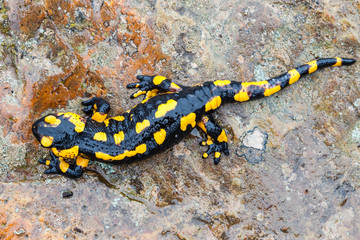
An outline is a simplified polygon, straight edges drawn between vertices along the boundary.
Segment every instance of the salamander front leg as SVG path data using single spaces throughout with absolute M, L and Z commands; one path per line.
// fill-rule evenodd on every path
M 77 178 L 81 177 L 84 171 L 84 169 L 87 165 L 88 164 L 88 160 L 84 159 L 85 158 L 78 157 L 76 161 L 76 164 L 70 164 L 65 161 L 62 157 L 56 157 L 54 153 L 50 151 L 51 160 L 39 159 L 39 163 L 49 166 L 49 168 L 43 172 L 46 174 L 59 174 L 72 178 Z
M 104 99 L 100 97 L 94 97 L 90 99 L 82 102 L 82 105 L 84 105 L 83 112 L 91 117 L 91 119 L 92 119 L 98 122 L 102 122 L 106 119 L 107 115 L 110 110 L 110 104 Z
M 205 115 L 200 122 L 196 124 L 206 133 L 208 138 L 207 141 L 200 142 L 202 146 L 208 146 L 208 150 L 203 154 L 203 158 L 207 158 L 211 153 L 214 153 L 214 164 L 217 165 L 220 161 L 221 152 L 222 153 L 226 154 L 224 155 L 229 155 L 229 153 L 227 141 L 227 137 L 225 132 L 216 122 L 210 115 Z
M 178 92 L 182 90 L 182 88 L 178 85 L 174 83 L 169 79 L 163 76 L 155 76 L 139 75 L 135 77 L 141 82 L 127 84 L 127 88 L 138 88 L 139 90 L 131 95 L 131 98 L 135 98 L 141 95 L 145 95 L 145 99 L 148 99 L 152 97 L 157 95 L 159 91 L 163 93 L 168 92 Z

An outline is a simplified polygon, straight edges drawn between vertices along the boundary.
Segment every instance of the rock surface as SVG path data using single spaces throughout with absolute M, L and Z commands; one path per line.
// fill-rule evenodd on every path
M 31 1 L 0 1 L 0 122 L 0 239 L 266 239 L 358 239 L 360 222 L 360 83 L 359 64 L 349 67 L 327 69 L 316 73 L 271 97 L 251 102 L 224 106 L 215 114 L 219 122 L 225 129 L 230 140 L 230 157 L 223 156 L 220 165 L 214 166 L 211 159 L 201 160 L 203 149 L 197 147 L 201 137 L 195 132 L 174 148 L 147 160 L 116 166 L 94 163 L 88 167 L 101 173 L 111 184 L 89 170 L 81 179 L 73 180 L 58 176 L 43 175 L 44 168 L 36 160 L 47 155 L 31 135 L 30 126 L 34 120 L 50 112 L 70 111 L 81 113 L 80 101 L 92 96 L 103 96 L 111 103 L 113 116 L 134 106 L 140 100 L 129 100 L 130 93 L 124 86 L 133 81 L 136 74 L 163 74 L 182 84 L 193 85 L 207 80 L 226 79 L 243 81 L 264 80 L 315 58 L 340 56 L 360 59 L 360 3 L 356 0 L 289 1 L 254 0 L 140 1 L 135 0 Z M 242 147 L 241 139 L 255 127 L 268 135 L 266 148 L 262 154 L 262 161 L 251 164 L 235 152 Z

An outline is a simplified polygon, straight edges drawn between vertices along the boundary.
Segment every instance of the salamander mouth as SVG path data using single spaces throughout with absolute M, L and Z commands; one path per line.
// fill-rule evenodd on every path
M 35 122 L 32 126 L 32 132 L 36 139 L 40 142 L 42 137 L 42 135 L 38 132 L 39 120 Z

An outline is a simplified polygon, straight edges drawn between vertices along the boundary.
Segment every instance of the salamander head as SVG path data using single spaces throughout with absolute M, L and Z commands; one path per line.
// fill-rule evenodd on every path
M 70 142 L 73 141 L 76 135 L 84 130 L 85 126 L 85 119 L 78 115 L 73 113 L 66 113 L 50 114 L 39 119 L 32 125 L 32 131 L 37 140 L 41 143 L 42 146 L 46 148 L 57 147 L 65 145 Z

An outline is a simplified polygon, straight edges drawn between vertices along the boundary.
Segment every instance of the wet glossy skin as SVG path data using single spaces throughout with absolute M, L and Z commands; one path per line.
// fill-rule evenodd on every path
M 42 146 L 50 149 L 51 160 L 40 160 L 40 162 L 50 167 L 44 172 L 62 174 L 69 177 L 80 177 L 89 160 L 96 160 L 106 162 L 117 163 L 122 160 L 141 159 L 160 152 L 172 146 L 180 141 L 196 126 L 202 129 L 207 135 L 207 140 L 201 144 L 209 146 L 207 152 L 203 154 L 204 159 L 214 152 L 214 164 L 219 164 L 221 152 L 229 155 L 226 132 L 212 118 L 211 113 L 225 103 L 240 102 L 271 95 L 288 85 L 295 83 L 300 77 L 325 67 L 347 65 L 352 65 L 356 61 L 352 59 L 330 58 L 312 61 L 275 78 L 259 82 L 238 82 L 226 80 L 219 80 L 212 82 L 206 82 L 202 85 L 191 87 L 181 86 L 173 83 L 168 79 L 162 76 L 138 76 L 140 83 L 130 83 L 127 87 L 140 89 L 131 96 L 136 97 L 145 94 L 145 99 L 132 109 L 117 117 L 108 118 L 107 114 L 110 109 L 109 103 L 104 99 L 96 97 L 81 103 L 85 106 L 83 110 L 88 116 L 84 118 L 74 113 L 61 113 L 48 115 L 36 121 L 32 128 L 33 133 Z M 69 165 L 65 159 L 76 159 L 76 163 Z

